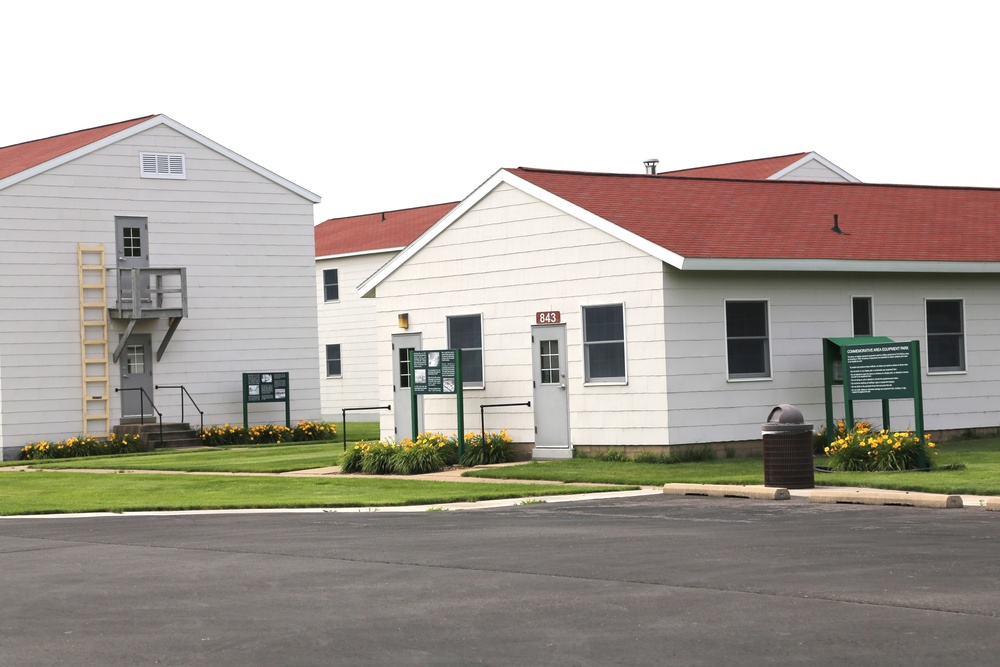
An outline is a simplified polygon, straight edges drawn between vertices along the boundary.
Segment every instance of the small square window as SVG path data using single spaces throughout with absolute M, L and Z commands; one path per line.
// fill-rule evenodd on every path
M 325 346 L 326 348 L 326 375 L 329 377 L 339 377 L 342 375 L 341 354 L 341 346 L 338 344 L 329 344 Z
M 337 269 L 325 269 L 323 273 L 324 302 L 339 301 L 339 278 Z

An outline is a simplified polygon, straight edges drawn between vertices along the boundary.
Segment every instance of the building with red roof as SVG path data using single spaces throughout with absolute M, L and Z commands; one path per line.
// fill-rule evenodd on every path
M 823 338 L 882 335 L 896 341 L 919 341 L 926 429 L 939 433 L 955 429 L 995 428 L 1000 422 L 995 396 L 1000 392 L 1000 288 L 1000 189 L 865 184 L 812 153 L 659 174 L 604 174 L 522 168 L 500 170 L 361 283 L 357 291 L 375 301 L 380 403 L 394 405 L 382 418 L 383 437 L 410 435 L 405 349 L 462 349 L 467 425 L 479 404 L 513 404 L 489 413 L 487 428 L 506 428 L 516 441 L 530 446 L 537 457 L 568 457 L 576 450 L 724 443 L 760 443 L 760 426 L 775 405 L 793 403 L 816 425 L 824 423 Z M 454 431 L 454 400 L 426 397 L 418 402 L 420 430 Z M 893 427 L 914 426 L 912 401 L 893 405 Z M 856 404 L 855 417 L 881 423 L 880 401 Z
M 413 242 L 444 215 L 456 206 L 457 202 L 330 219 L 318 224 L 314 229 L 316 262 L 317 302 L 321 361 L 320 383 L 322 412 L 324 420 L 339 421 L 345 417 L 349 420 L 372 421 L 378 417 L 367 410 L 354 410 L 344 413 L 344 408 L 379 406 L 377 361 L 380 347 L 375 336 L 375 302 L 358 294 L 356 287 L 398 252 Z
M 251 420 L 267 422 L 284 421 L 285 410 L 277 395 L 292 396 L 291 413 L 297 420 L 319 415 L 313 223 L 313 206 L 319 197 L 168 117 L 152 115 L 0 148 L 0 375 L 0 450 L 11 459 L 29 442 L 53 442 L 80 435 L 100 437 L 134 421 L 187 422 L 195 410 L 178 388 L 182 386 L 203 412 L 207 424 L 239 423 L 243 413 L 243 373 L 288 372 L 287 386 L 256 384 Z

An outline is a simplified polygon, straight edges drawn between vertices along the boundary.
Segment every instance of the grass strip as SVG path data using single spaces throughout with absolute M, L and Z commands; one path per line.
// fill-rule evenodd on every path
M 570 483 L 610 483 L 652 486 L 670 483 L 721 484 L 763 484 L 763 459 L 759 458 L 725 459 L 692 463 L 668 464 L 651 464 L 628 462 L 608 462 L 591 459 L 577 459 L 528 463 L 524 465 L 467 471 L 465 477 L 520 480 L 546 480 Z M 927 472 L 815 472 L 816 486 L 842 486 L 986 496 L 1000 495 L 1000 439 L 992 438 L 972 441 L 950 442 L 939 445 L 934 461 L 937 469 Z M 823 466 L 826 460 L 818 457 L 816 465 Z
M 324 478 L 299 478 L 121 474 L 108 474 L 32 471 L 0 471 L 0 515 L 207 509 L 377 507 L 451 503 L 510 498 L 574 494 L 625 489 L 621 487 L 593 487 L 589 486 L 415 481 L 364 477 Z

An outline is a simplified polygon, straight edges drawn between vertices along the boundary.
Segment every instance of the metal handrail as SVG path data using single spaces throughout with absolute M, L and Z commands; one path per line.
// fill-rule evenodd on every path
M 347 442 L 346 433 L 346 413 L 349 411 L 378 410 L 385 409 L 391 411 L 391 404 L 384 406 L 363 407 L 353 408 L 342 408 L 343 441 L 343 449 L 346 453 L 346 446 Z
M 134 388 L 115 388 L 115 392 L 124 391 L 137 391 L 141 392 L 140 399 L 140 427 L 144 426 L 144 409 L 143 396 L 149 401 L 151 407 L 156 413 L 158 417 L 159 427 L 160 442 L 163 442 L 163 425 L 162 414 L 156 407 L 152 400 L 145 391 L 143 387 L 136 387 Z
M 481 431 L 482 443 L 485 447 L 486 440 L 485 421 L 485 408 L 504 407 L 519 407 L 523 406 L 530 407 L 532 402 L 528 401 L 523 403 L 512 403 L 496 404 L 480 405 L 481 421 Z M 464 440 L 464 434 L 462 437 Z
M 193 398 L 183 385 L 155 385 L 154 389 L 181 389 L 181 395 L 180 403 L 181 411 L 181 421 L 185 423 L 184 412 L 184 396 L 186 395 L 200 415 L 200 430 L 204 432 L 204 411 L 202 411 Z

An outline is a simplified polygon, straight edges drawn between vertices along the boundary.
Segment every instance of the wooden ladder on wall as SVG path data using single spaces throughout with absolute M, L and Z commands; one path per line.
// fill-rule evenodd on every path
M 83 435 L 106 437 L 110 434 L 110 408 L 109 383 L 107 286 L 105 265 L 104 246 L 87 246 L 81 243 L 78 247 L 81 348 L 81 370 L 83 409 Z

